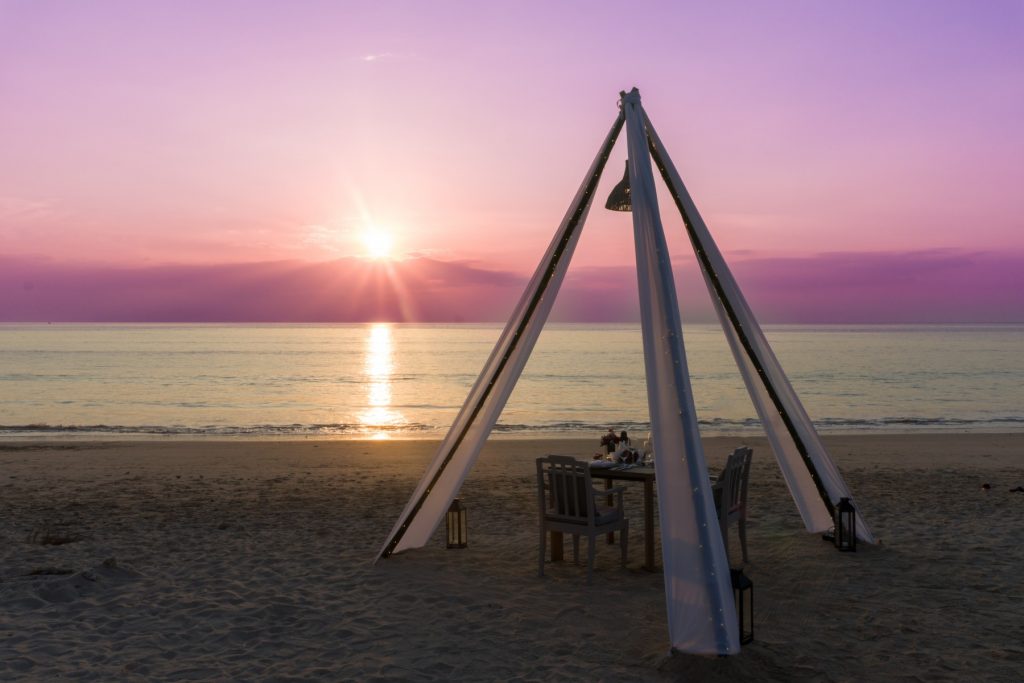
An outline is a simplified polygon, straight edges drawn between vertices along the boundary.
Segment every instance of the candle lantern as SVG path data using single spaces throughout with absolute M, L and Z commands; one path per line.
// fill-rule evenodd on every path
M 740 642 L 743 646 L 753 641 L 753 585 L 751 579 L 744 574 L 742 569 L 730 569 L 731 579 L 738 619 Z
M 843 497 L 836 508 L 836 514 L 834 532 L 834 545 L 841 551 L 856 552 L 856 511 L 849 498 Z
M 457 498 L 452 501 L 446 516 L 447 548 L 466 548 L 468 544 L 468 533 L 466 508 L 461 499 Z

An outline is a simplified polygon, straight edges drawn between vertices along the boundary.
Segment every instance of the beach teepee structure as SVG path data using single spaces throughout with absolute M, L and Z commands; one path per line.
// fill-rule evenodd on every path
M 473 465 L 514 387 L 544 325 L 568 267 L 604 166 L 624 124 L 627 132 L 629 193 L 618 200 L 632 210 L 648 399 L 654 448 L 669 634 L 672 648 L 688 653 L 733 654 L 740 650 L 727 555 L 719 532 L 693 400 L 674 281 L 654 186 L 653 160 L 680 211 L 725 335 L 790 491 L 809 532 L 828 531 L 840 498 L 853 498 L 782 369 L 641 104 L 639 91 L 621 92 L 620 111 L 551 242 L 456 419 L 380 551 L 379 558 L 427 543 Z M 858 514 L 857 535 L 863 541 L 874 542 L 871 532 Z

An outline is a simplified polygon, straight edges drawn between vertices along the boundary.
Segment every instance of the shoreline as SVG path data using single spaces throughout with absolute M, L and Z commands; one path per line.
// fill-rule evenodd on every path
M 820 433 L 826 449 L 840 467 L 856 451 L 856 457 L 846 462 L 846 466 L 879 465 L 900 465 L 892 456 L 910 453 L 912 461 L 929 460 L 934 464 L 976 466 L 985 464 L 1005 467 L 1024 466 L 1024 431 L 980 432 L 933 432 L 895 433 L 877 431 L 844 434 Z M 0 438 L 0 454 L 27 451 L 81 451 L 119 449 L 174 449 L 192 446 L 207 454 L 221 446 L 231 450 L 249 448 L 255 449 L 305 445 L 346 450 L 348 446 L 387 450 L 394 448 L 432 455 L 443 439 L 437 437 L 400 438 L 274 437 L 170 437 L 146 439 L 132 438 L 83 438 Z M 502 452 L 525 449 L 542 454 L 554 443 L 565 454 L 590 457 L 600 451 L 599 438 L 583 438 L 576 436 L 541 437 L 540 436 L 492 437 L 484 444 L 481 457 L 492 451 Z M 716 460 L 716 453 L 742 445 L 751 445 L 763 455 L 771 455 L 766 437 L 762 433 L 702 434 L 701 438 L 709 464 Z M 971 460 L 964 453 L 965 449 L 984 449 L 977 459 Z
M 668 655 L 662 573 L 641 570 L 643 527 L 640 490 L 628 487 L 624 504 L 631 523 L 628 568 L 619 568 L 617 548 L 598 544 L 593 587 L 585 585 L 585 566 L 548 562 L 544 579 L 537 576 L 535 457 L 552 451 L 588 457 L 598 439 L 490 440 L 461 488 L 469 516 L 469 548 L 446 551 L 439 531 L 426 546 L 372 563 L 438 444 L 438 440 L 0 441 L 0 652 L 0 677 L 7 681 L 74 677 L 80 680 L 551 680 L 583 678 L 628 681 L 992 680 L 1013 681 L 1024 665 L 1016 587 L 1024 550 L 1017 535 L 1024 524 L 1024 494 L 1010 491 L 1024 482 L 1024 434 L 967 434 L 822 436 L 881 544 L 842 554 L 804 529 L 764 438 L 739 435 L 703 438 L 709 469 L 720 467 L 730 449 L 745 443 L 755 448 L 750 487 L 749 564 L 744 568 L 755 584 L 755 641 L 733 658 Z
M 446 431 L 400 432 L 347 434 L 303 434 L 247 433 L 155 432 L 59 430 L 17 432 L 0 428 L 0 443 L 35 442 L 59 443 L 66 442 L 94 443 L 99 442 L 157 443 L 162 442 L 222 442 L 253 441 L 300 442 L 309 441 L 396 442 L 419 441 L 440 442 L 446 436 Z M 918 428 L 880 428 L 840 429 L 818 428 L 817 432 L 823 439 L 857 437 L 902 437 L 1024 435 L 1024 426 L 1018 428 L 994 427 L 982 428 L 967 428 L 960 426 L 937 427 L 931 425 Z M 593 434 L 601 435 L 603 429 L 572 431 L 495 431 L 488 437 L 488 441 L 585 441 L 594 440 Z M 764 436 L 764 431 L 759 428 L 724 430 L 701 429 L 701 438 L 755 438 Z M 634 442 L 647 436 L 648 430 L 632 431 Z

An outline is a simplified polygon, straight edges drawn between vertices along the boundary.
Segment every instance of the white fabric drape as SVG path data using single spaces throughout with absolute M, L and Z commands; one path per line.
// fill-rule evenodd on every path
M 733 654 L 741 650 L 727 556 L 721 537 L 701 442 L 686 360 L 676 290 L 656 196 L 649 149 L 657 156 L 690 229 L 689 234 L 723 329 L 794 500 L 809 531 L 823 531 L 833 523 L 798 445 L 802 444 L 830 502 L 837 503 L 840 497 L 851 497 L 843 479 L 822 444 L 643 109 L 636 89 L 622 98 L 622 112 L 611 129 L 544 256 L 449 431 L 387 539 L 378 557 L 423 545 L 430 539 L 476 460 L 519 377 L 551 310 L 588 214 L 595 186 L 624 121 L 627 129 L 630 185 L 648 400 L 654 442 L 669 636 L 674 649 L 688 653 Z M 858 514 L 858 537 L 875 542 L 869 529 Z
M 699 432 L 686 361 L 676 291 L 655 192 L 643 114 L 638 93 L 634 91 L 623 98 L 626 123 L 632 207 L 648 399 L 655 450 L 665 588 L 671 646 L 683 652 L 706 654 L 731 654 L 740 651 L 735 604 L 733 600 L 728 561 L 719 528 Z
M 400 534 L 400 539 L 390 553 L 423 546 L 433 534 L 476 460 L 518 379 L 543 328 L 567 269 L 590 207 L 596 182 L 621 127 L 621 114 L 602 145 L 549 246 L 448 433 L 395 525 L 378 557 L 385 555 L 393 540 Z M 550 273 L 553 257 L 559 249 L 563 252 Z M 547 285 L 538 304 L 534 299 L 546 281 Z M 431 483 L 440 470 L 440 475 L 431 488 Z
M 836 505 L 841 497 L 853 498 L 838 469 L 827 453 L 811 421 L 773 352 L 725 261 L 651 123 L 645 118 L 649 138 L 665 169 L 671 188 L 682 204 L 681 208 L 692 232 L 690 238 L 696 253 L 705 255 L 713 273 L 709 273 L 704 261 L 698 258 L 713 303 L 733 354 L 789 489 L 807 529 L 813 532 L 824 532 L 834 524 L 792 434 L 783 419 L 780 409 L 786 412 L 832 503 Z M 764 373 L 762 379 L 742 342 L 714 285 L 713 276 L 716 280 Z M 862 516 L 857 514 L 857 535 L 862 540 L 874 544 L 874 537 Z M 766 381 L 774 388 L 780 406 L 776 406 L 768 391 Z

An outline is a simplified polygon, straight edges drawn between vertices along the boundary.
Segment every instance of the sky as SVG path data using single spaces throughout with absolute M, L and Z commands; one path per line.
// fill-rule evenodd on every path
M 344 2 L 0 0 L 0 321 L 504 321 L 548 244 L 617 112 L 618 91 L 639 87 L 645 108 L 761 322 L 840 323 L 1024 322 L 1024 1 L 757 2 Z M 623 173 L 624 134 L 604 176 L 552 318 L 564 321 L 635 321 L 638 315 L 630 215 L 605 211 L 600 204 Z M 711 321 L 711 308 L 673 203 L 658 189 L 685 320 Z

